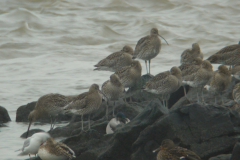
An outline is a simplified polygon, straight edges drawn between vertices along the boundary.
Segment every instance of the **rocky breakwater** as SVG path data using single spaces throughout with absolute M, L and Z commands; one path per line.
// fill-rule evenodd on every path
M 7 109 L 1 106 L 0 107 L 0 127 L 5 127 L 7 126 L 3 123 L 6 123 L 10 121 L 11 121 L 10 117 L 7 110 L 5 110 Z

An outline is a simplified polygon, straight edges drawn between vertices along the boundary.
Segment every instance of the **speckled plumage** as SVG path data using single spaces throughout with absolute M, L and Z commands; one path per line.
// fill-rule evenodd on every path
M 36 120 L 44 115 L 49 115 L 50 117 L 54 117 L 56 116 L 63 111 L 64 107 L 65 106 L 70 103 L 70 102 L 66 96 L 60 94 L 56 94 L 50 93 L 52 94 L 47 94 L 39 98 L 33 111 L 31 111 L 28 117 L 29 123 L 28 131 L 27 130 L 27 135 L 28 137 L 28 132 L 29 130 L 32 123 L 32 122 L 36 121 Z M 51 129 L 53 128 L 51 123 Z
M 118 100 L 122 94 L 124 89 L 121 83 L 119 78 L 116 74 L 112 74 L 110 77 L 110 80 L 107 81 L 103 83 L 102 88 L 101 90 L 103 94 L 107 97 L 107 101 L 114 101 Z M 108 102 L 107 102 L 107 105 L 106 116 L 108 120 Z M 113 116 L 114 114 L 114 106 L 113 108 Z
M 232 76 L 231 75 L 228 69 L 225 65 L 220 65 L 218 68 L 218 72 L 217 70 L 209 81 L 209 84 L 205 86 L 206 89 L 213 92 L 217 93 L 221 93 L 221 95 L 223 91 L 227 89 L 231 81 Z M 215 100 L 216 102 L 216 98 L 215 96 Z M 223 104 L 223 100 L 222 98 L 222 102 Z
M 233 76 L 237 79 L 240 80 L 240 65 L 239 64 L 234 66 L 233 67 L 230 71 Z
M 240 103 L 240 83 L 237 83 L 233 88 L 232 94 L 234 101 L 236 101 L 239 105 Z
M 127 46 L 124 46 L 122 50 L 117 52 L 115 52 L 111 54 L 105 58 L 98 62 L 99 63 L 93 66 L 98 67 L 93 70 L 105 70 L 114 72 L 119 69 L 125 66 L 127 66 L 131 65 L 132 61 L 133 50 L 130 46 L 126 45 Z
M 207 59 L 208 61 L 209 59 L 210 63 L 215 64 L 233 65 L 240 64 L 240 48 L 239 48 L 237 49 L 236 49 L 232 51 L 226 52 L 219 54 L 215 54 L 211 56 Z
M 134 60 L 130 66 L 126 66 L 116 71 L 115 73 L 119 78 L 121 83 L 124 88 L 132 87 L 141 77 L 142 73 L 142 69 L 141 65 L 139 61 Z
M 157 160 L 179 160 L 185 158 L 187 160 L 201 160 L 199 156 L 195 153 L 192 151 L 185 148 L 179 147 L 174 145 L 173 141 L 169 139 L 166 139 L 162 141 L 160 148 L 155 151 L 160 150 L 157 155 Z
M 150 73 L 150 60 L 156 57 L 159 53 L 161 49 L 161 41 L 158 36 L 161 36 L 158 33 L 158 29 L 156 28 L 152 28 L 150 32 L 150 35 L 146 36 L 142 38 L 138 41 L 136 46 L 135 49 L 133 57 L 135 58 L 139 58 L 140 59 L 145 60 L 146 66 L 147 69 L 147 60 L 149 60 L 149 75 Z M 162 37 L 166 42 L 167 44 L 167 41 Z M 147 72 L 148 74 L 148 69 Z
M 154 79 L 146 83 L 147 84 L 143 86 L 143 89 L 147 91 L 152 93 L 157 94 L 164 96 L 168 96 L 172 93 L 176 91 L 180 87 L 182 83 L 182 79 L 181 70 L 177 67 L 172 67 L 170 71 L 170 75 L 168 71 L 161 73 L 163 74 L 158 74 Z
M 182 54 L 181 53 L 181 58 L 180 63 L 183 64 L 192 63 L 193 60 L 197 57 L 201 58 L 202 60 L 203 58 L 203 53 L 201 51 L 200 47 L 198 43 L 193 43 L 192 45 L 192 49 L 188 49 L 184 50 Z
M 80 95 L 79 94 L 79 99 L 76 99 L 64 107 L 66 111 L 67 110 L 70 111 L 74 113 L 82 115 L 82 131 L 83 129 L 83 115 L 88 114 L 89 114 L 88 120 L 89 122 L 89 130 L 90 128 L 90 115 L 91 113 L 99 108 L 102 102 L 102 97 L 99 92 L 99 86 L 96 84 L 94 84 L 90 86 L 89 91 L 88 93 L 84 93 Z
M 235 50 L 239 48 L 240 48 L 240 40 L 238 44 L 236 44 L 227 46 L 223 48 L 214 54 L 223 54 L 234 51 Z
M 192 87 L 196 88 L 200 88 L 202 92 L 203 87 L 206 85 L 213 75 L 213 68 L 211 64 L 208 60 L 205 60 L 204 62 L 203 60 L 202 67 L 197 70 L 198 71 L 194 73 L 189 76 L 185 76 L 183 82 L 183 84 L 186 84 Z M 197 94 L 198 102 L 200 102 L 199 100 L 198 93 L 197 91 Z M 202 93 L 202 99 L 204 102 L 203 91 Z
M 53 138 L 49 138 L 44 144 L 39 147 L 38 153 L 39 157 L 43 160 L 72 160 L 70 159 L 75 158 L 75 154 L 73 150 L 63 143 L 61 142 L 56 142 Z

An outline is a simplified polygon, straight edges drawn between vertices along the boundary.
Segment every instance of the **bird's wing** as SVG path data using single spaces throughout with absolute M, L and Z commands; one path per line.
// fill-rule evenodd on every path
M 70 159 L 71 159 L 76 156 L 75 155 L 75 154 L 73 150 L 63 143 L 62 142 L 58 142 L 57 144 L 56 142 L 56 147 L 57 151 L 60 155 L 64 155 L 68 157 Z
M 137 44 L 134 52 L 134 56 L 138 56 L 137 55 L 141 53 L 139 52 L 145 52 L 145 50 L 149 47 L 145 47 L 148 46 L 150 42 L 150 38 L 149 37 L 151 36 L 146 36 L 142 38 L 138 41 L 138 43 Z
M 117 61 L 115 60 L 121 57 L 123 53 L 122 51 L 117 51 L 119 52 L 115 52 L 111 54 L 102 60 L 98 62 L 99 63 L 94 66 L 96 67 L 108 65 L 106 66 L 113 66 L 115 61 Z
M 240 45 L 239 44 L 235 44 L 233 45 L 227 46 L 223 48 L 214 54 L 222 54 L 222 53 L 234 51 L 235 49 L 240 48 Z
M 115 72 L 116 76 L 117 74 L 120 80 L 121 80 L 123 76 L 124 77 L 127 73 L 128 75 L 129 69 L 132 67 L 130 66 L 127 66 L 123 67 Z
M 68 110 L 74 109 L 77 110 L 85 108 L 87 105 L 87 95 L 85 98 L 76 100 L 70 103 L 66 108 Z
M 200 160 L 200 157 L 192 151 L 189 150 L 185 148 L 179 147 L 177 147 L 168 151 L 169 153 L 174 155 L 180 158 L 180 157 L 184 157 L 188 160 Z
M 27 138 L 24 142 L 22 149 L 23 152 L 24 150 L 24 148 L 28 147 L 30 145 L 31 137 Z

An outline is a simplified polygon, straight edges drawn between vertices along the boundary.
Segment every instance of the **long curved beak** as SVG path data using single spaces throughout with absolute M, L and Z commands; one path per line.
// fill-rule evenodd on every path
M 161 151 L 161 147 L 158 148 L 152 151 L 154 153 L 159 151 L 160 149 Z
M 28 130 L 27 131 L 26 138 L 28 138 L 28 135 L 30 127 L 32 123 L 33 122 L 29 122 Z
M 165 40 L 165 42 L 168 44 L 166 45 L 170 45 L 168 43 L 162 36 L 158 34 L 158 36 Z

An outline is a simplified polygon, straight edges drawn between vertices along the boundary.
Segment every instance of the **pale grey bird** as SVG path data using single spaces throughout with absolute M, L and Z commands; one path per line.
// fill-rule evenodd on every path
M 133 58 L 137 58 L 141 59 L 145 61 L 147 73 L 150 74 L 150 65 L 151 59 L 155 58 L 159 53 L 161 49 L 161 39 L 160 41 L 159 37 L 163 38 L 166 42 L 168 45 L 168 43 L 163 37 L 159 35 L 158 30 L 157 28 L 152 28 L 150 32 L 150 35 L 146 36 L 142 38 L 138 41 L 136 46 L 135 49 L 134 53 Z M 147 61 L 149 61 L 149 71 L 148 73 L 147 65 Z
M 170 94 L 178 90 L 182 83 L 182 77 L 181 70 L 177 67 L 172 67 L 169 75 L 169 72 L 165 72 L 160 75 L 159 73 L 158 78 L 155 78 L 155 79 L 148 82 L 142 88 L 148 92 L 156 94 L 162 95 L 163 101 L 165 100 L 167 101 L 170 96 Z M 164 104 L 166 107 L 168 106 Z M 165 96 L 166 98 L 163 97 Z
M 82 131 L 83 129 L 83 115 L 88 114 L 88 118 L 89 130 L 90 128 L 90 115 L 91 113 L 99 108 L 102 102 L 102 96 L 100 93 L 102 92 L 99 90 L 99 86 L 96 84 L 94 84 L 90 86 L 89 91 L 87 94 L 86 92 L 84 98 L 81 97 L 82 96 L 82 94 L 79 99 L 76 99 L 64 107 L 64 108 L 66 112 L 69 111 L 76 114 L 80 114 L 82 118 L 81 117 L 82 123 Z
M 188 49 L 184 50 L 185 51 L 181 54 L 181 58 L 180 63 L 183 64 L 192 63 L 193 60 L 197 57 L 201 58 L 202 60 L 203 58 L 204 57 L 202 52 L 201 51 L 200 47 L 198 43 L 193 43 L 192 45 L 192 49 Z
M 225 65 L 221 65 L 218 67 L 218 71 L 216 71 L 212 77 L 209 82 L 209 84 L 205 85 L 204 89 L 205 87 L 206 89 L 215 93 L 221 94 L 222 103 L 223 105 L 223 101 L 222 92 L 227 89 L 231 81 L 232 76 L 231 75 L 228 69 Z M 217 104 L 217 100 L 215 95 L 215 104 Z
M 42 145 L 39 148 L 38 153 L 39 157 L 43 160 L 71 160 L 72 158 L 76 158 L 75 153 L 72 149 L 65 144 L 61 142 L 57 142 L 52 138 L 48 138 L 46 142 Z
M 114 115 L 115 101 L 119 99 L 123 93 L 124 89 L 121 83 L 119 78 L 116 74 L 112 74 L 110 77 L 110 80 L 107 81 L 103 83 L 101 90 L 103 94 L 107 97 L 107 101 L 106 116 L 107 120 L 108 118 L 108 101 L 114 101 L 113 112 L 113 117 Z
M 127 66 L 131 65 L 132 62 L 133 50 L 130 46 L 126 45 L 126 47 L 125 45 L 121 51 L 115 52 L 111 54 L 105 58 L 98 62 L 99 63 L 93 66 L 98 67 L 93 70 L 103 70 L 115 72 L 117 70 L 125 66 Z

